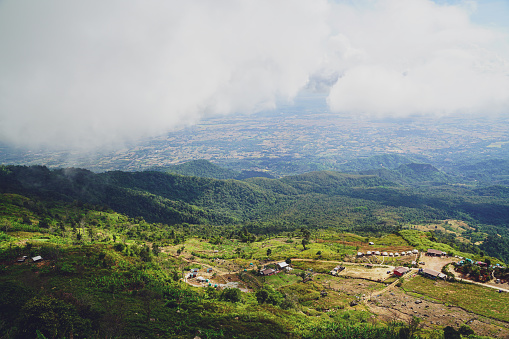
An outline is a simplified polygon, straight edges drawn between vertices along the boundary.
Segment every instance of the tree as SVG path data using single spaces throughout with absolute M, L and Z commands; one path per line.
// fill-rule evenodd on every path
M 232 302 L 239 302 L 241 299 L 241 291 L 237 288 L 225 288 L 222 293 L 221 295 L 221 299 L 224 300 Z
M 476 333 L 468 326 L 469 325 L 464 324 L 463 325 L 462 324 L 458 330 L 458 332 L 463 336 L 468 336 Z
M 302 238 L 302 243 L 304 250 L 306 250 L 306 246 L 307 244 L 308 246 L 309 242 L 305 237 L 303 240 Z
M 267 290 L 263 289 L 256 292 L 256 298 L 259 304 L 261 304 L 265 303 L 265 302 L 269 296 L 269 294 Z
M 269 247 L 267 250 L 267 257 L 270 257 L 272 253 L 272 251 Z
M 446 326 L 443 330 L 444 335 L 444 339 L 461 339 L 461 336 L 459 332 L 452 327 L 450 326 Z
M 288 258 L 284 261 L 289 265 L 290 265 L 292 261 L 291 258 Z
M 158 256 L 161 251 L 161 250 L 157 244 L 155 242 L 152 246 L 152 251 L 155 256 Z

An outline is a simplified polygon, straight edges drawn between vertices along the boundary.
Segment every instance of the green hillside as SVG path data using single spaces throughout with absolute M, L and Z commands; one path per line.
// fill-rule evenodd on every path
M 251 178 L 244 181 L 211 179 L 156 172 L 111 172 L 98 174 L 78 169 L 50 170 L 44 167 L 3 166 L 0 171 L 0 338 L 130 338 L 235 338 L 436 338 L 451 330 L 444 327 L 450 317 L 454 330 L 491 336 L 503 332 L 508 295 L 474 285 L 446 281 L 435 284 L 419 277 L 405 279 L 389 293 L 385 286 L 398 281 L 386 273 L 392 266 L 410 265 L 414 257 L 372 258 L 384 263 L 380 268 L 365 268 L 365 261 L 356 257 L 357 251 L 371 248 L 367 241 L 373 241 L 379 250 L 396 251 L 435 248 L 452 254 L 505 265 L 500 259 L 507 258 L 507 233 L 503 233 L 504 212 L 494 213 L 507 205 L 504 188 L 476 190 L 451 186 L 435 190 L 406 188 L 376 176 L 318 172 L 279 179 Z M 361 296 L 383 294 L 385 299 L 396 298 L 415 305 L 425 299 L 426 306 L 412 322 L 403 318 L 386 319 L 375 306 L 379 303 Z M 257 272 L 289 258 L 294 268 L 291 272 L 262 277 Z M 443 325 L 437 326 L 421 315 L 449 308 L 458 306 L 453 318 L 447 311 L 441 314 Z M 479 307 L 454 292 L 477 293 L 489 306 Z M 209 279 L 211 285 L 185 278 L 194 267 Z M 345 276 L 333 277 L 327 273 L 339 264 L 347 266 Z M 463 216 L 470 226 L 456 227 L 463 223 L 443 221 L 451 215 Z M 491 268 L 491 274 L 503 279 L 509 272 Z M 383 274 L 385 281 L 378 281 L 371 274 Z M 469 326 L 473 313 L 481 320 Z M 42 256 L 41 262 L 32 262 L 35 256 Z M 22 255 L 28 257 L 24 262 L 17 262 Z
M 327 171 L 310 173 L 278 179 L 252 178 L 244 180 L 221 180 L 155 172 L 109 172 L 96 174 L 85 170 L 75 169 L 50 170 L 44 167 L 3 166 L 0 172 L 1 192 L 36 196 L 40 199 L 70 203 L 75 201 L 95 205 L 106 206 L 133 218 L 142 217 L 149 222 L 157 222 L 171 225 L 176 224 L 246 225 L 250 230 L 259 233 L 269 233 L 297 229 L 303 226 L 313 228 L 330 228 L 348 231 L 380 234 L 402 227 L 410 223 L 449 219 L 458 219 L 469 223 L 476 230 L 467 235 L 475 242 L 479 241 L 481 248 L 491 255 L 509 260 L 509 252 L 503 249 L 509 237 L 507 226 L 509 222 L 509 197 L 502 188 L 471 188 L 453 185 L 410 187 L 401 185 L 375 175 L 346 174 Z M 414 174 L 427 175 L 440 172 L 429 166 L 410 167 Z M 482 240 L 488 240 L 489 248 Z M 401 177 L 410 177 L 402 172 Z

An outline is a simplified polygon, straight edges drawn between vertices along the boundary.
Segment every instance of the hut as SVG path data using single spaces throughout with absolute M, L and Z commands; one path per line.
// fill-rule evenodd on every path
M 432 249 L 428 249 L 426 253 L 427 256 L 433 256 L 442 257 L 442 256 L 447 253 L 445 253 L 439 250 Z
M 423 269 L 419 269 L 419 273 L 425 277 L 432 279 L 436 279 L 439 277 L 440 273 L 440 272 L 431 269 L 425 268 Z
M 267 268 L 269 269 L 262 270 L 260 271 L 260 275 L 264 276 L 268 276 L 272 275 L 276 273 L 277 272 L 273 269 Z
M 289 264 L 283 261 L 284 262 L 277 263 L 277 268 L 281 270 L 287 267 L 288 265 L 289 267 Z
M 393 272 L 395 276 L 401 277 L 402 276 L 408 272 L 410 270 L 406 267 L 397 267 Z

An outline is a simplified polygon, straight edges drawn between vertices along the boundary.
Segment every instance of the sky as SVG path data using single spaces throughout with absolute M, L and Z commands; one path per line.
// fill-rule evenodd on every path
M 194 1 L 154 0 L 67 1 L 63 0 L 0 0 L 0 142 L 15 146 L 84 149 L 102 148 L 125 142 L 166 133 L 177 128 L 194 124 L 207 117 L 272 110 L 292 102 L 303 92 L 322 92 L 326 98 L 330 110 L 338 114 L 380 117 L 438 116 L 509 115 L 509 1 L 495 0 L 241 0 Z

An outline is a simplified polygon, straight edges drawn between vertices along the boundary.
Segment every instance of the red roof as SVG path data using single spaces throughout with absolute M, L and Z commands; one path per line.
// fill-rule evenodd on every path
M 394 274 L 400 276 L 401 276 L 409 271 L 410 270 L 406 267 L 398 267 L 394 270 Z

